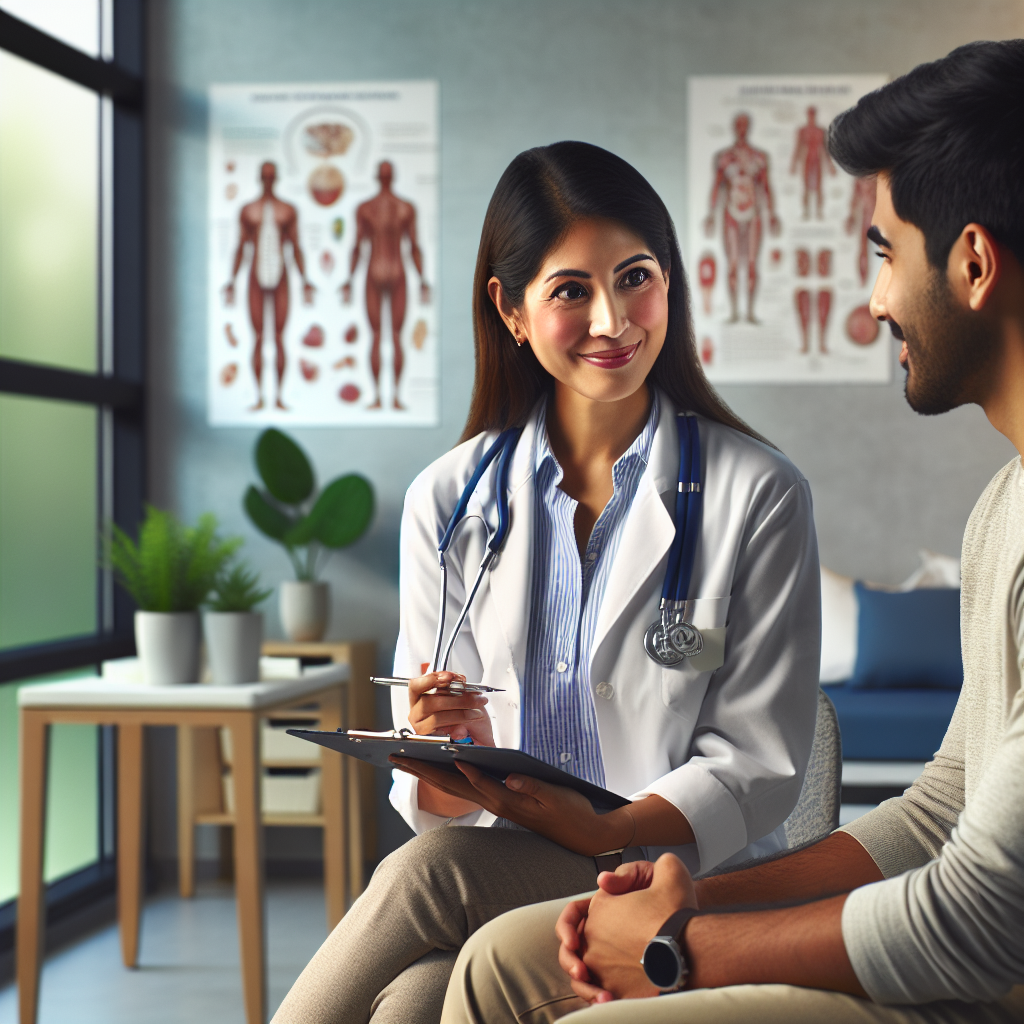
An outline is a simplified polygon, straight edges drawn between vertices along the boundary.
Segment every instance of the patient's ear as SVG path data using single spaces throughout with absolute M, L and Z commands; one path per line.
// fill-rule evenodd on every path
M 987 228 L 975 223 L 971 223 L 965 226 L 951 248 L 947 262 L 947 277 L 955 293 L 975 312 L 982 310 L 989 302 L 1001 275 L 1007 255 L 1005 250 L 993 237 Z

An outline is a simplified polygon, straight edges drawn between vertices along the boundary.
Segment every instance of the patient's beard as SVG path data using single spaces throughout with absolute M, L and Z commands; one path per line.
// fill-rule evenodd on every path
M 996 338 L 981 319 L 964 310 L 955 300 L 944 271 L 934 270 L 920 306 L 902 326 L 910 359 L 905 388 L 906 401 L 914 411 L 923 415 L 937 415 L 975 400 L 974 382 L 983 374 L 996 352 Z

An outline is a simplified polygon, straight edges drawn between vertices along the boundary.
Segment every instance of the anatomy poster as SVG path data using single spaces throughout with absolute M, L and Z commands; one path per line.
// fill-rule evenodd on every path
M 892 366 L 888 333 L 871 316 L 867 306 L 879 261 L 865 235 L 874 207 L 874 184 L 856 181 L 833 164 L 825 146 L 825 130 L 834 116 L 886 81 L 883 76 L 848 75 L 844 76 L 780 76 L 692 77 L 689 81 L 689 267 L 698 350 L 710 380 L 723 383 L 889 381 Z
M 209 96 L 208 370 L 209 420 L 213 425 L 434 425 L 438 416 L 439 341 L 437 332 L 438 172 L 437 83 L 428 81 L 404 82 L 211 86 Z

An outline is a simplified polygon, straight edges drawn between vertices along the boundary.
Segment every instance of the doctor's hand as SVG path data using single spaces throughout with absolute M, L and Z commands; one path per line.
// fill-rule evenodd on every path
M 516 822 L 574 852 L 588 856 L 627 846 L 635 832 L 635 825 L 629 811 L 622 809 L 602 815 L 596 813 L 588 799 L 570 788 L 542 782 L 534 778 L 517 774 L 509 775 L 503 784 L 465 762 L 455 761 L 459 775 L 422 761 L 391 757 L 392 762 L 401 769 L 455 797 L 472 802 L 498 816 Z
M 578 996 L 592 1004 L 620 998 L 640 998 L 657 995 L 658 991 L 646 977 L 640 962 L 646 945 L 671 915 L 684 907 L 698 907 L 694 886 L 689 872 L 678 858 L 671 854 L 663 854 L 654 865 L 645 862 L 623 865 L 614 873 L 602 873 L 599 879 L 600 890 L 589 900 L 574 901 L 564 908 L 556 925 L 556 934 L 560 941 L 559 962 L 570 978 L 572 987 Z
M 475 693 L 450 693 L 450 685 L 454 682 L 465 682 L 465 676 L 447 671 L 426 674 L 411 680 L 408 687 L 410 705 L 409 720 L 414 731 L 419 735 L 446 734 L 455 739 L 465 739 L 468 735 L 476 745 L 495 746 L 490 717 L 485 709 L 488 702 L 484 695 Z

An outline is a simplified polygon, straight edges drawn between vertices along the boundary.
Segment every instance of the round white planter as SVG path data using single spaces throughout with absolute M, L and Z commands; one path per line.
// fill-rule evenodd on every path
M 297 642 L 320 641 L 326 631 L 329 609 L 329 585 L 325 582 L 295 581 L 284 581 L 281 585 L 279 600 L 280 617 L 286 634 L 290 640 Z
M 149 685 L 163 686 L 198 682 L 200 665 L 200 620 L 197 612 L 162 612 L 136 611 L 134 620 L 137 651 L 141 663 L 144 682 Z
M 223 612 L 209 611 L 204 614 L 203 623 L 212 682 L 219 685 L 233 685 L 259 681 L 259 663 L 263 632 L 263 615 L 259 612 Z

